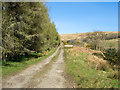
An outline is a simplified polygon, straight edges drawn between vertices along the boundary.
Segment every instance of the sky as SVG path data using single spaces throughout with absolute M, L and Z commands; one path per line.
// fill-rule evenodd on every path
M 118 31 L 118 3 L 116 2 L 48 2 L 47 6 L 49 11 L 49 14 L 52 22 L 53 21 L 55 23 L 57 30 L 59 34 L 67 34 L 78 33 L 91 32 L 96 30 L 99 31 Z

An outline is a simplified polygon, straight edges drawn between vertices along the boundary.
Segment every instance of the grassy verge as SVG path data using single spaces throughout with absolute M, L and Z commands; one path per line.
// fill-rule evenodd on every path
M 55 62 L 59 56 L 61 48 L 60 50 L 59 48 L 59 50 L 56 55 L 56 56 L 53 57 L 52 62 Z
M 102 70 L 96 70 L 88 65 L 88 64 L 85 59 L 86 59 L 87 56 L 88 58 L 88 54 L 81 52 L 80 52 L 75 56 L 74 57 L 72 53 L 67 50 L 69 49 L 64 49 L 65 51 L 64 50 L 65 59 L 66 71 L 71 78 L 75 81 L 79 89 L 80 88 L 118 88 L 118 80 L 113 78 L 109 78 L 110 74 L 109 70 L 108 72 L 106 72 Z
M 50 56 L 54 53 L 56 49 L 55 48 L 53 49 L 44 56 L 36 58 L 32 58 L 26 61 L 23 60 L 22 62 L 8 62 L 11 64 L 7 66 L 2 66 L 2 75 L 3 77 L 11 74 L 14 74 L 28 67 L 29 66 L 34 64 Z
M 59 56 L 60 52 L 60 48 L 57 53 L 52 59 L 50 62 L 51 63 L 49 63 L 45 66 L 46 67 L 42 69 L 44 70 L 40 71 L 41 74 L 43 74 L 48 70 L 49 70 L 51 66 L 53 63 L 54 62 L 56 61 Z M 39 75 L 40 75 L 40 74 L 39 73 Z
M 109 40 L 104 40 L 100 41 L 100 45 L 104 48 L 109 48 L 110 47 L 118 49 L 118 43 L 120 42 L 118 42 L 120 39 L 113 39 Z

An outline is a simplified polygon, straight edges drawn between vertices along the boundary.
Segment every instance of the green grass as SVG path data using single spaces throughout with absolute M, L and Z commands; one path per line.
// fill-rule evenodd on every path
M 11 61 L 7 62 L 11 64 L 10 65 L 4 66 L 2 66 L 2 76 L 5 77 L 3 76 L 8 76 L 8 75 L 16 73 L 28 67 L 29 66 L 34 64 L 40 61 L 45 59 L 46 58 L 50 56 L 54 53 L 56 49 L 55 48 L 53 49 L 49 52 L 47 52 L 49 53 L 44 56 L 37 58 L 32 58 L 27 61 L 24 61 L 24 60 L 20 62 L 9 62 Z
M 120 39 L 112 39 L 110 40 L 105 40 L 101 41 L 101 46 L 102 44 L 104 48 L 109 48 L 110 47 L 118 49 L 118 42 Z
M 52 61 L 55 62 L 59 56 L 60 52 L 60 48 L 59 50 L 56 55 L 56 56 L 53 57 Z
M 96 70 L 93 68 L 89 66 L 88 65 L 86 61 L 85 63 L 85 57 L 89 56 L 87 55 L 89 54 L 83 53 L 80 52 L 78 56 L 72 56 L 72 55 L 69 51 L 68 53 L 68 49 L 63 49 L 65 50 L 64 55 L 65 55 L 65 59 L 66 71 L 71 78 L 75 81 L 79 89 L 80 88 L 110 88 L 112 87 L 117 88 L 118 86 L 118 81 L 116 79 L 112 79 L 108 78 L 108 76 L 110 72 L 106 72 L 105 74 L 102 70 Z

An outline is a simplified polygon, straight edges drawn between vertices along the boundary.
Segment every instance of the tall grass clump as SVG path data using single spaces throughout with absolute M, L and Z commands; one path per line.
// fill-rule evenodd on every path
M 110 71 L 109 70 L 109 64 L 104 62 L 107 62 L 104 60 L 99 60 L 98 62 L 97 58 L 98 59 L 95 55 L 94 57 L 92 56 L 86 53 L 82 52 L 77 52 L 77 55 L 72 53 L 76 52 L 73 50 L 75 52 L 71 52 L 73 51 L 71 50 L 75 48 L 70 48 L 72 49 L 63 49 L 65 50 L 64 53 L 64 57 L 66 69 L 66 71 L 69 77 L 70 77 L 74 80 L 77 85 L 77 88 L 117 88 L 118 86 L 117 74 L 114 73 L 116 72 Z M 91 60 L 90 57 L 90 56 L 91 56 Z M 104 70 L 105 68 L 105 72 Z

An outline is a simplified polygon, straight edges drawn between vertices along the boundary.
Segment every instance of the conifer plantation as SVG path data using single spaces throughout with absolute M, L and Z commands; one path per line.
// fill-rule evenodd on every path
M 42 53 L 46 51 L 49 51 L 54 48 L 60 45 L 60 38 L 53 21 L 52 23 L 49 17 L 48 10 L 45 3 L 39 2 L 5 2 L 4 4 L 3 2 L 2 19 L 2 60 L 5 61 L 21 61 L 20 57 L 28 56 L 33 54 Z

